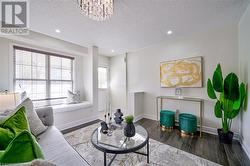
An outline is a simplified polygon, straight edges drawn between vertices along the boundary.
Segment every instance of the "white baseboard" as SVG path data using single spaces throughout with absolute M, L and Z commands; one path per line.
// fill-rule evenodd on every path
M 218 135 L 217 128 L 210 127 L 206 126 L 203 126 L 203 131 L 202 129 L 203 132 L 215 135 Z M 234 132 L 234 135 L 233 139 L 238 140 L 240 140 L 240 136 L 238 132 Z
M 217 132 L 217 128 L 215 128 L 207 126 L 202 126 L 202 132 L 209 133 L 209 134 L 218 135 Z M 155 115 L 145 114 L 143 116 L 142 114 L 143 118 L 151 119 L 152 120 L 157 120 L 157 117 Z M 240 140 L 239 134 L 238 132 L 234 132 L 234 139 L 239 140 Z
M 85 118 L 75 121 L 74 121 L 60 125 L 56 125 L 56 126 L 60 131 L 68 129 L 74 127 L 78 126 L 82 124 L 90 122 L 98 119 L 100 117 L 96 116 L 92 116 L 92 117 Z
M 136 122 L 144 118 L 143 115 L 137 115 L 139 116 L 135 116 L 134 122 Z
M 142 114 L 143 118 L 154 120 L 157 120 L 157 116 L 148 114 L 143 114 L 143 116 Z
M 243 149 L 247 155 L 250 160 L 250 146 L 248 145 L 247 144 L 241 136 L 239 140 L 241 145 Z

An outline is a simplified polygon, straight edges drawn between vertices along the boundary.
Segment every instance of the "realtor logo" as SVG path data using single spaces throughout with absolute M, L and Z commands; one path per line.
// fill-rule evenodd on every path
M 28 34 L 29 30 L 28 32 L 28 1 L 26 0 L 2 0 L 1 3 L 1 34 L 8 35 L 24 35 Z

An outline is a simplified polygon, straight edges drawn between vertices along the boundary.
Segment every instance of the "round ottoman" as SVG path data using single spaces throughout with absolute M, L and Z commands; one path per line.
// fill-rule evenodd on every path
M 185 113 L 181 113 L 180 115 L 179 113 L 179 128 L 182 134 L 187 135 L 194 135 L 197 131 L 197 117 L 194 115 Z
M 161 110 L 160 115 L 160 124 L 161 128 L 163 131 L 172 130 L 174 126 L 175 122 L 175 112 L 167 110 Z

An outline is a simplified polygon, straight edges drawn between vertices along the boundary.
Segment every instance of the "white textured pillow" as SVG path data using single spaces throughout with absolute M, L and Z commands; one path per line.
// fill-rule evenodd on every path
M 20 94 L 21 101 L 24 101 L 27 97 L 28 99 L 27 93 L 28 92 L 24 91 Z
M 28 98 L 27 98 L 18 106 L 17 106 L 16 110 L 17 110 L 23 106 L 24 106 L 26 110 L 26 114 L 28 119 L 29 125 L 32 133 L 36 136 L 40 134 L 46 130 L 47 128 L 42 122 L 39 118 L 35 110 L 34 109 L 32 101 Z
M 38 159 L 33 161 L 32 162 L 30 166 L 56 166 L 56 165 L 48 161 Z
M 32 160 L 34 161 L 30 162 L 19 164 L 11 164 L 7 166 L 56 166 L 56 165 L 48 161 L 39 159 L 35 159 L 37 160 Z
M 80 95 L 79 90 L 77 93 L 73 93 L 73 92 L 68 90 L 68 95 L 67 102 L 70 104 L 80 103 L 81 102 L 80 97 Z

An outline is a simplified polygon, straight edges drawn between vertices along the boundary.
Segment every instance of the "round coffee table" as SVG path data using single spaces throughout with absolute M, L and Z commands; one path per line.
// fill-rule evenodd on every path
M 110 136 L 101 132 L 101 127 L 97 128 L 92 134 L 92 136 L 91 141 L 94 147 L 104 153 L 104 166 L 106 166 L 107 164 L 107 153 L 115 154 L 114 156 L 108 164 L 109 165 L 107 166 L 111 165 L 118 153 L 119 154 L 132 153 L 136 153 L 142 155 L 147 156 L 147 163 L 149 163 L 149 138 L 148 133 L 146 129 L 139 125 L 135 125 L 136 133 L 134 137 L 130 137 L 130 138 L 124 136 L 123 130 L 123 126 L 117 126 L 116 130 L 112 130 L 112 132 Z M 136 152 L 145 146 L 147 146 L 147 153 Z

